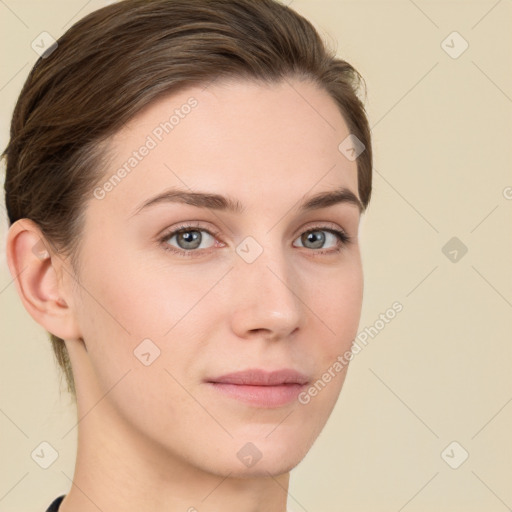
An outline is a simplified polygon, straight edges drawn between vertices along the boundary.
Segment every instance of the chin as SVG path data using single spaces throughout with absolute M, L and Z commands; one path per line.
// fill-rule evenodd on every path
M 302 429 L 294 434 L 289 430 L 279 434 L 275 431 L 268 436 L 269 428 L 262 429 L 261 424 L 256 435 L 254 429 L 250 429 L 250 434 L 246 428 L 243 434 L 239 432 L 234 435 L 233 439 L 225 440 L 210 438 L 210 442 L 196 443 L 180 454 L 183 460 L 210 474 L 223 477 L 229 474 L 230 478 L 236 478 L 245 479 L 259 477 L 269 478 L 287 473 L 300 463 L 307 453 L 312 443 L 312 437 Z
M 223 462 L 227 464 L 226 471 L 239 478 L 276 476 L 291 471 L 306 455 L 311 445 L 311 438 L 304 435 L 303 431 L 293 434 L 289 429 L 281 432 L 275 431 L 268 435 L 270 429 L 266 429 L 263 435 L 260 428 L 259 436 L 237 436 L 235 440 L 230 442 L 231 447 L 226 450 L 234 455 Z
M 215 472 L 224 475 L 230 474 L 230 477 L 235 478 L 246 479 L 262 477 L 276 477 L 289 472 L 300 463 L 306 453 L 301 453 L 291 454 L 288 452 L 287 457 L 283 458 L 281 454 L 268 454 L 252 465 L 247 467 L 238 461 L 229 460 L 222 467 L 218 467 Z

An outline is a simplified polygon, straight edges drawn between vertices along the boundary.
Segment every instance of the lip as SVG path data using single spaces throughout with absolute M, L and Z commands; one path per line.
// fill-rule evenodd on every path
M 283 369 L 269 372 L 264 370 L 255 368 L 223 375 L 218 377 L 207 379 L 206 383 L 212 388 L 226 396 L 257 407 L 270 408 L 281 407 L 294 401 L 303 388 L 308 384 L 309 380 L 307 376 L 293 369 Z

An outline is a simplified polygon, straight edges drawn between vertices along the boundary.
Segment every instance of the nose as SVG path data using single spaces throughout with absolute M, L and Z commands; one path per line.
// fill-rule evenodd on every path
M 300 280 L 282 250 L 273 250 L 266 249 L 253 261 L 249 263 L 242 257 L 237 256 L 231 276 L 231 301 L 232 307 L 231 322 L 233 331 L 241 338 L 262 337 L 269 340 L 276 340 L 285 339 L 301 327 L 305 319 L 305 305 Z

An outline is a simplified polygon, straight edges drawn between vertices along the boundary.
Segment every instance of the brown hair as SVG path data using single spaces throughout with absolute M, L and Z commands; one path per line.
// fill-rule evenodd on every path
M 291 9 L 273 0 L 125 0 L 94 11 L 73 25 L 57 42 L 58 46 L 39 58 L 27 78 L 14 109 L 8 145 L 2 155 L 6 160 L 5 201 L 10 225 L 21 218 L 33 219 L 55 251 L 69 257 L 75 272 L 78 267 L 79 242 L 87 200 L 102 177 L 100 171 L 105 160 L 105 141 L 140 110 L 161 95 L 192 85 L 205 84 L 220 77 L 260 80 L 271 84 L 289 76 L 314 81 L 335 100 L 351 133 L 364 144 L 365 149 L 357 158 L 359 195 L 364 208 L 369 204 L 372 181 L 372 157 L 370 131 L 362 100 L 357 95 L 364 80 L 349 63 L 336 57 L 334 51 L 327 49 L 312 24 Z M 56 359 L 66 377 L 68 389 L 76 400 L 73 375 L 68 353 L 63 340 L 49 333 Z

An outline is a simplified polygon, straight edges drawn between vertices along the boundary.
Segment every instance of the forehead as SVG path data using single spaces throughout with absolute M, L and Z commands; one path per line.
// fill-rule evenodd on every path
M 124 216 L 129 216 L 135 206 L 148 197 L 169 187 L 225 194 L 235 197 L 247 208 L 295 201 L 306 195 L 343 186 L 351 189 L 358 197 L 357 178 L 357 163 L 346 158 L 337 146 L 350 134 L 348 128 L 334 100 L 315 84 L 288 79 L 275 84 L 264 84 L 246 81 L 216 81 L 209 85 L 195 86 L 160 97 L 137 114 L 110 140 L 111 160 L 100 186 L 107 184 L 108 191 L 101 203 L 101 208 L 107 207 Z

